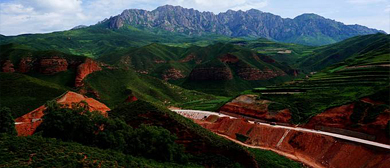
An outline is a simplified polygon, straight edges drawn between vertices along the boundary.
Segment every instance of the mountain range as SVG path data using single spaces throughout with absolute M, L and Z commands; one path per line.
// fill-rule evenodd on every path
M 215 14 L 211 12 L 201 12 L 197 10 L 185 8 L 178 6 L 165 5 L 151 11 L 136 9 L 132 9 L 124 10 L 121 14 L 105 20 L 99 23 L 110 29 L 120 29 L 130 25 L 138 28 L 155 29 L 160 29 L 171 32 L 178 32 L 189 35 L 202 35 L 210 33 L 234 37 L 261 37 L 282 42 L 296 43 L 308 45 L 323 45 L 337 42 L 354 36 L 379 33 L 386 33 L 382 31 L 359 25 L 348 25 L 314 14 L 303 14 L 292 19 L 288 18 L 283 18 L 277 15 L 272 14 L 253 9 L 246 11 L 237 11 L 229 10 L 226 12 Z

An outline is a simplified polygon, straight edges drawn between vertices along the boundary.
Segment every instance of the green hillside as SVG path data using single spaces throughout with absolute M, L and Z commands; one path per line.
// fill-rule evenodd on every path
M 159 167 L 163 168 L 170 167 L 201 167 L 197 165 L 181 165 L 174 163 L 163 163 L 153 160 L 124 154 L 120 152 L 112 150 L 105 150 L 93 147 L 84 146 L 80 144 L 72 142 L 65 142 L 52 138 L 44 138 L 39 136 L 21 137 L 13 137 L 5 135 L 0 135 L 0 160 L 0 166 L 3 167 L 76 167 Z
M 6 73 L 0 72 L 0 106 L 3 107 L 4 106 L 10 108 L 15 118 L 23 115 L 41 106 L 47 101 L 55 98 L 59 96 L 65 92 L 69 88 L 56 84 L 52 83 L 32 77 L 23 74 L 13 73 Z
M 291 74 L 291 68 L 287 64 L 282 64 L 263 54 L 259 53 L 247 48 L 236 45 L 224 43 L 218 43 L 204 47 L 196 46 L 191 46 L 186 48 L 169 46 L 157 43 L 153 43 L 139 48 L 130 48 L 123 50 L 110 53 L 98 58 L 102 61 L 111 64 L 117 65 L 121 67 L 129 67 L 139 72 L 162 79 L 166 78 L 166 75 L 172 73 L 170 70 L 173 70 L 179 74 L 172 74 L 180 77 L 176 79 L 167 78 L 169 82 L 186 88 L 219 95 L 233 95 L 245 90 L 252 88 L 258 85 L 264 85 L 277 83 L 281 81 L 285 81 L 289 79 L 288 75 L 269 80 L 261 79 L 250 80 L 240 77 L 241 73 L 247 69 L 255 69 L 261 71 L 275 71 L 279 73 Z M 189 80 L 190 74 L 195 70 L 203 67 L 209 68 L 216 67 L 222 67 L 233 73 L 234 79 L 218 81 L 213 80 L 207 81 L 197 81 L 193 78 Z M 234 59 L 231 63 L 229 59 Z M 209 73 L 216 73 L 211 71 Z
M 129 95 L 133 95 L 140 99 L 141 99 L 160 104 L 178 106 L 183 103 L 196 100 L 214 100 L 219 99 L 214 96 L 194 91 L 184 89 L 174 85 L 146 75 L 139 74 L 131 70 L 125 70 L 121 69 L 111 70 L 107 69 L 99 72 L 96 72 L 88 76 L 85 80 L 85 87 L 89 90 L 93 90 L 98 92 L 101 101 L 111 107 L 115 106 L 125 101 Z
M 341 42 L 327 46 L 319 47 L 313 51 L 313 53 L 307 56 L 300 59 L 298 65 L 301 68 L 310 71 L 317 71 L 336 64 L 338 63 L 350 66 L 358 65 L 381 64 L 390 64 L 390 47 L 390 35 L 380 34 L 375 34 L 373 35 L 359 36 L 345 40 Z
M 258 38 L 260 39 L 252 40 L 237 40 L 229 43 L 236 45 L 242 46 L 253 50 L 258 52 L 259 53 L 264 54 L 281 63 L 293 66 L 296 64 L 298 59 L 303 58 L 312 54 L 312 50 L 316 49 L 318 47 L 306 46 L 297 44 L 289 43 L 285 43 L 272 41 L 264 38 Z
M 341 64 L 339 65 L 330 67 L 304 79 L 297 80 L 281 85 L 275 86 L 271 86 L 264 88 L 254 89 L 253 91 L 257 93 L 266 91 L 286 91 L 298 89 L 305 90 L 301 93 L 288 95 L 282 94 L 281 95 L 271 94 L 261 95 L 261 99 L 268 99 L 283 105 L 281 108 L 289 108 L 292 112 L 293 118 L 293 122 L 297 123 L 306 122 L 312 117 L 322 112 L 331 107 L 338 106 L 357 101 L 361 98 L 370 97 L 378 101 L 385 102 L 390 102 L 389 94 L 390 92 L 390 82 L 389 67 L 378 65 L 365 66 L 365 65 L 353 67 L 354 68 L 346 68 L 346 65 Z M 372 96 L 374 95 L 382 95 L 380 96 Z M 379 113 L 384 111 L 379 111 Z
M 194 37 L 177 33 L 170 32 L 159 30 L 152 31 L 150 30 L 144 30 L 129 26 L 116 30 L 105 29 L 102 24 L 79 29 L 43 34 L 29 34 L 14 36 L 3 36 L 0 40 L 0 45 L 11 43 L 15 43 L 25 45 L 37 50 L 55 50 L 74 55 L 81 55 L 96 58 L 102 55 L 115 51 L 128 48 L 129 47 L 139 47 L 153 43 L 166 43 L 172 45 L 186 46 L 194 44 L 199 45 L 206 45 L 214 43 L 216 41 L 229 41 L 231 38 L 219 35 L 206 34 L 202 36 L 198 36 Z

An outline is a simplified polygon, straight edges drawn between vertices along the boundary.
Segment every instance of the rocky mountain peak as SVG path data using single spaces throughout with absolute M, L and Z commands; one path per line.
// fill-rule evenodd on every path
M 251 9 L 247 11 L 238 10 L 240 11 L 229 10 L 223 13 L 215 14 L 211 12 L 201 12 L 197 10 L 184 8 L 180 6 L 164 5 L 152 11 L 148 11 L 139 9 L 134 9 L 126 10 L 120 15 L 111 18 L 107 20 L 108 24 L 110 29 L 118 29 L 127 24 L 128 25 L 147 28 L 156 28 L 171 32 L 181 33 L 189 35 L 202 35 L 207 33 L 211 33 L 235 37 L 247 36 L 258 37 L 262 37 L 283 42 L 290 42 L 311 45 L 320 45 L 332 43 L 346 39 L 355 36 L 360 35 L 380 33 L 386 32 L 357 25 L 348 25 L 329 19 L 323 17 L 313 13 L 303 14 L 292 19 L 286 19 L 274 14 L 262 12 L 256 9 Z

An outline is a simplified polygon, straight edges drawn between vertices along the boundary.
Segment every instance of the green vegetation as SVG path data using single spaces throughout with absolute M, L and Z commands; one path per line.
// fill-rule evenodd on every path
M 0 60 L 3 61 L 7 59 L 11 60 L 11 61 L 15 66 L 15 68 L 18 68 L 20 60 L 23 58 L 30 57 L 30 58 L 35 59 L 53 57 L 66 58 L 64 59 L 75 61 L 84 61 L 86 57 L 74 55 L 74 54 L 65 53 L 54 50 L 46 49 L 48 50 L 36 50 L 30 46 L 13 43 L 9 43 L 9 44 L 0 45 Z
M 170 131 L 171 133 L 175 134 L 180 138 L 192 139 L 190 140 L 193 141 L 187 144 L 187 149 L 196 149 L 196 151 L 204 151 L 204 153 L 195 152 L 190 160 L 191 161 L 203 165 L 212 165 L 220 167 L 229 167 L 240 161 L 236 159 L 235 155 L 241 155 L 247 157 L 250 161 L 250 157 L 244 148 L 233 142 L 220 137 L 196 124 L 192 121 L 166 109 L 166 108 L 143 101 L 137 101 L 121 105 L 109 112 L 109 117 L 113 117 L 123 119 L 129 124 L 135 127 L 145 123 L 153 125 L 159 125 Z M 211 151 L 206 149 L 215 149 Z
M 247 135 L 241 135 L 243 134 L 236 133 L 235 136 L 236 134 L 236 139 L 239 141 L 244 143 L 249 137 L 245 136 Z
M 114 150 L 105 150 L 93 147 L 84 146 L 80 144 L 72 142 L 62 142 L 61 140 L 57 140 L 53 138 L 45 138 L 36 135 L 27 137 L 16 137 L 0 134 L 0 167 L 77 167 L 135 167 L 154 167 L 158 168 L 175 167 L 201 167 L 196 165 L 181 165 L 173 163 L 161 163 L 156 161 L 124 154 Z
M 298 59 L 304 58 L 310 56 L 317 47 L 307 46 L 296 44 L 288 43 L 284 43 L 272 41 L 264 38 L 258 38 L 260 39 L 252 40 L 246 40 L 234 41 L 230 43 L 232 44 L 241 45 L 241 46 L 257 51 L 257 52 L 268 56 L 283 64 L 291 65 L 291 66 L 295 65 Z
M 98 92 L 100 97 L 100 100 L 110 107 L 113 107 L 121 103 L 123 103 L 130 94 L 134 95 L 138 98 L 148 101 L 166 105 L 166 106 L 173 105 L 173 106 L 192 101 L 200 100 L 203 101 L 216 100 L 215 96 L 184 89 L 174 85 L 146 75 L 139 74 L 131 70 L 121 70 L 123 69 L 111 70 L 107 69 L 102 71 L 96 72 L 88 76 L 85 80 L 86 87 Z
M 268 70 L 290 73 L 291 68 L 287 65 L 278 63 L 271 58 L 265 55 L 257 53 L 249 49 L 227 43 L 218 43 L 204 47 L 194 46 L 190 46 L 186 48 L 168 46 L 161 44 L 154 43 L 138 48 L 130 48 L 113 52 L 99 58 L 99 60 L 122 67 L 129 67 L 140 72 L 144 72 L 153 77 L 164 79 L 164 74 L 170 73 L 167 70 L 174 70 L 183 77 L 187 77 L 179 80 L 169 80 L 170 83 L 189 89 L 222 96 L 232 96 L 241 92 L 259 85 L 266 85 L 284 82 L 292 77 L 281 77 L 270 80 L 254 80 L 248 81 L 239 76 L 244 71 L 248 71 L 248 69 L 258 69 L 263 71 Z M 215 80 L 203 81 L 191 79 L 188 77 L 196 68 L 209 68 L 212 67 L 221 67 L 233 72 L 233 80 Z M 222 61 L 221 59 L 227 55 L 231 55 L 237 62 Z
M 45 103 L 46 101 L 51 100 L 59 96 L 64 93 L 67 89 L 62 86 L 35 78 L 23 74 L 15 73 L 6 73 L 0 72 L 0 94 L 1 92 L 0 101 L 0 106 L 4 106 L 10 108 L 15 118 L 19 117 L 37 108 Z
M 284 107 L 289 108 L 292 113 L 292 122 L 297 123 L 306 122 L 312 117 L 324 111 L 329 108 L 354 102 L 364 97 L 371 97 L 377 101 L 380 101 L 385 103 L 389 102 L 389 89 L 388 84 L 390 80 L 388 73 L 388 68 L 384 67 L 363 67 L 361 68 L 340 70 L 331 72 L 327 69 L 316 74 L 307 79 L 293 81 L 283 85 L 266 87 L 266 91 L 279 90 L 286 91 L 300 89 L 304 93 L 290 94 L 266 94 L 260 95 L 261 99 L 265 99 L 270 100 L 280 105 L 280 107 L 275 107 L 275 105 L 270 105 L 271 109 L 280 109 Z M 374 120 L 379 113 L 383 110 L 384 106 L 372 108 L 373 112 L 364 120 L 367 122 Z M 264 92 L 264 90 L 256 90 L 255 88 L 254 92 Z M 358 118 L 352 121 L 360 121 Z M 361 114 L 359 111 L 355 114 Z
M 130 47 L 138 47 L 154 43 L 165 43 L 176 46 L 201 45 L 205 46 L 213 43 L 217 41 L 229 41 L 230 38 L 219 35 L 214 35 L 206 34 L 202 36 L 198 36 L 194 37 L 166 31 L 158 31 L 144 30 L 129 26 L 116 30 L 107 29 L 101 24 L 80 29 L 42 34 L 35 34 L 12 36 L 4 38 L 0 38 L 0 45 L 11 43 L 15 43 L 24 45 L 36 50 L 55 50 L 75 55 L 79 55 L 96 58 L 114 51 L 124 49 Z
M 212 100 L 196 100 L 183 103 L 178 106 L 184 109 L 200 110 L 205 111 L 216 111 L 225 104 L 233 99 L 232 97 L 228 97 L 216 96 L 216 99 Z
M 332 67 L 340 67 L 341 64 L 351 66 L 361 65 L 365 65 L 390 64 L 390 56 L 389 58 L 390 48 L 388 47 L 390 44 L 390 35 L 382 34 L 375 34 L 371 35 L 359 36 L 345 40 L 341 42 L 326 46 L 316 48 L 310 56 L 302 57 L 299 61 L 299 67 L 305 70 L 310 71 L 316 71 L 321 70 L 328 67 L 333 68 L 330 66 L 335 65 Z
M 187 157 L 183 147 L 175 143 L 176 137 L 170 134 L 170 132 L 160 127 L 152 126 L 141 126 L 135 129 L 118 119 L 109 119 L 105 117 L 97 112 L 90 113 L 87 109 L 88 104 L 81 103 L 76 105 L 73 109 L 62 108 L 55 102 L 48 102 L 47 108 L 44 112 L 43 123 L 39 126 L 38 131 L 41 131 L 42 136 L 60 139 L 64 141 L 69 141 L 81 143 L 81 144 L 91 146 L 96 146 L 103 149 L 112 149 L 126 154 L 130 154 L 136 156 L 141 156 L 159 161 L 170 162 L 175 162 L 186 163 Z
M 12 116 L 12 113 L 10 109 L 5 107 L 1 107 L 0 110 L 0 134 L 3 133 L 5 133 L 11 135 L 17 135 L 17 133 L 15 129 L 15 122 Z
M 375 121 L 375 120 L 379 115 L 381 113 L 387 108 L 389 108 L 389 105 L 374 105 L 360 101 L 356 102 L 355 103 L 354 110 L 350 117 L 351 121 L 355 123 L 369 123 Z
M 258 149 L 247 148 L 250 153 L 254 156 L 256 160 L 261 166 L 261 167 L 270 168 L 300 168 L 304 166 L 297 162 L 295 162 L 279 155 L 271 151 L 267 151 Z
M 272 103 L 268 105 L 268 109 L 269 111 L 273 111 L 273 112 L 282 110 L 287 108 L 284 104 L 278 103 L 273 103 L 275 102 Z

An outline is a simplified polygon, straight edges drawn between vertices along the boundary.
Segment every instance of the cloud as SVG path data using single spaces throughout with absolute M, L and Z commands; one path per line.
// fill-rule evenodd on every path
M 34 0 L 28 1 L 20 0 L 16 0 L 5 3 L 0 3 L 0 33 L 8 35 L 15 35 L 23 33 L 40 33 L 56 31 L 62 30 L 74 27 L 74 26 L 83 22 L 89 18 L 85 15 L 84 15 L 80 0 Z
M 354 4 L 366 5 L 367 4 L 373 4 L 377 3 L 386 2 L 386 0 L 348 0 L 349 3 Z
M 389 13 L 390 13 L 390 5 L 387 5 L 387 6 L 384 11 L 384 12 Z

